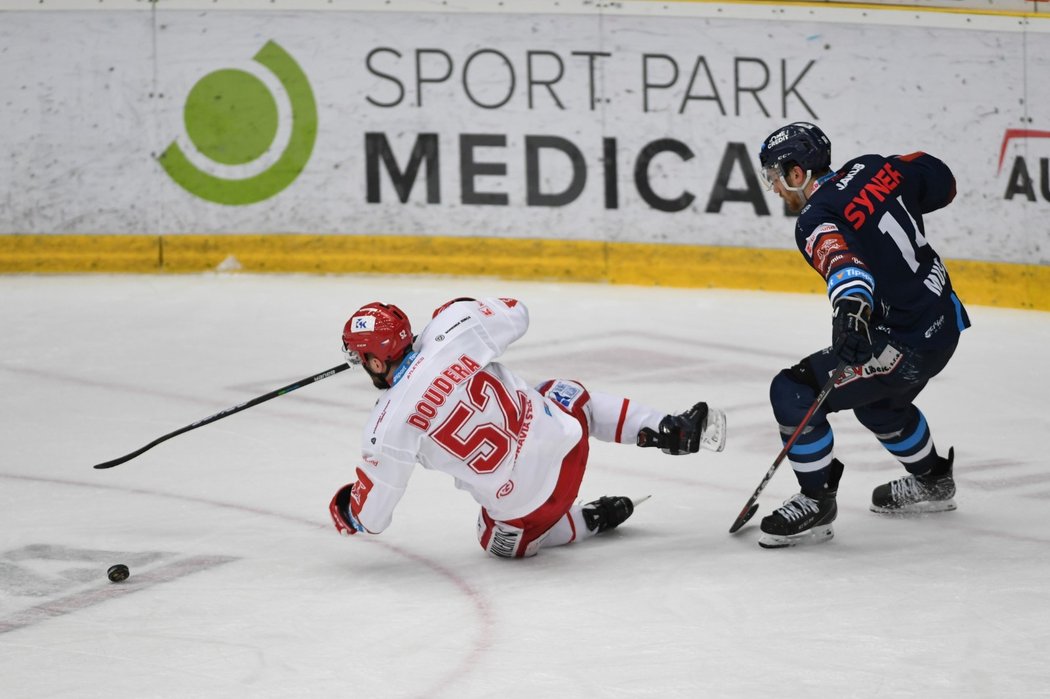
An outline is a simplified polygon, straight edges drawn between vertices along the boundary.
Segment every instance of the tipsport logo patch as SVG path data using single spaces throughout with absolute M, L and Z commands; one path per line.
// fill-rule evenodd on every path
M 252 60 L 264 68 L 284 89 L 290 108 L 290 124 L 283 124 L 275 95 L 261 78 L 247 70 L 223 69 L 208 73 L 196 83 L 186 98 L 183 114 L 186 133 L 196 151 L 194 159 L 211 161 L 210 172 L 202 170 L 174 140 L 158 158 L 165 172 L 185 190 L 207 201 L 230 206 L 249 205 L 271 198 L 289 186 L 304 169 L 312 153 L 317 134 L 317 108 L 313 92 L 305 74 L 291 56 L 275 42 L 269 40 Z M 214 173 L 223 170 L 234 173 L 228 176 Z

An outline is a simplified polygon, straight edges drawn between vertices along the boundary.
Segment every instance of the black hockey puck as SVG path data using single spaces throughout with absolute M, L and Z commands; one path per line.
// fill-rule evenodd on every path
M 117 564 L 110 567 L 107 572 L 108 577 L 111 582 L 121 582 L 127 579 L 130 574 L 129 568 L 123 564 Z

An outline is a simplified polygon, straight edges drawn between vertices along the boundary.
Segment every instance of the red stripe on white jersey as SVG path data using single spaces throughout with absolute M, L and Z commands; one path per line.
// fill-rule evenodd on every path
M 626 419 L 630 400 L 624 397 L 615 433 L 615 440 L 617 443 L 621 442 L 622 432 Z

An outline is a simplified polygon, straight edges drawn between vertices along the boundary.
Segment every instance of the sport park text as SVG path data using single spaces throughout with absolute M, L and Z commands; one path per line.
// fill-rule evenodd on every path
M 776 59 L 774 69 L 764 58 L 733 56 L 731 66 L 718 66 L 715 73 L 704 54 L 682 61 L 664 53 L 646 53 L 639 55 L 640 63 L 628 68 L 607 51 L 570 51 L 566 56 L 549 50 L 526 50 L 517 63 L 496 48 L 477 49 L 458 62 L 449 52 L 438 48 L 418 48 L 404 53 L 392 47 L 372 48 L 365 58 L 366 69 L 382 81 L 365 98 L 370 105 L 382 108 L 431 106 L 454 90 L 462 90 L 462 96 L 477 108 L 491 110 L 518 106 L 523 99 L 529 110 L 554 108 L 561 110 L 586 108 L 591 111 L 614 102 L 612 95 L 600 94 L 599 86 L 609 84 L 609 71 L 617 71 L 615 85 L 637 84 L 639 89 L 623 89 L 623 97 L 616 100 L 637 99 L 643 113 L 696 110 L 695 102 L 714 104 L 722 116 L 728 116 L 727 102 L 731 94 L 733 116 L 739 116 L 746 110 L 770 117 L 789 118 L 789 103 L 800 105 L 806 112 L 798 118 L 819 119 L 798 88 L 816 62 L 812 58 L 800 69 L 788 66 L 788 59 Z M 624 77 L 626 73 L 641 69 L 639 75 Z M 586 97 L 577 93 L 582 87 Z

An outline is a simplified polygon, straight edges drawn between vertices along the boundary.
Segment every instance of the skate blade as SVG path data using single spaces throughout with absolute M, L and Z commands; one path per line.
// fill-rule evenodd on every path
M 914 503 L 898 508 L 891 508 L 879 506 L 873 504 L 869 506 L 870 511 L 880 514 L 887 515 L 896 515 L 901 516 L 931 514 L 941 512 L 953 511 L 958 509 L 954 499 L 938 501 L 927 501 L 918 503 Z
M 760 547 L 770 549 L 791 547 L 793 546 L 818 544 L 834 538 L 834 530 L 831 524 L 817 526 L 795 535 L 778 535 L 763 533 L 758 542 Z
M 715 452 L 719 452 L 723 451 L 725 447 L 727 434 L 726 415 L 724 411 L 713 408 L 709 408 L 706 424 L 703 433 L 700 444 L 702 448 Z

